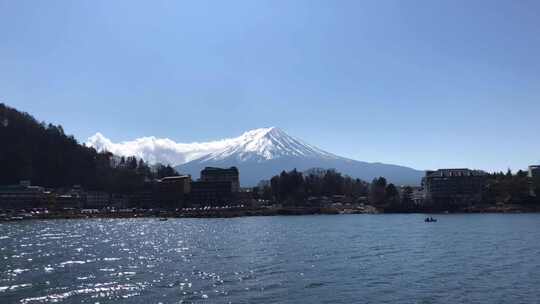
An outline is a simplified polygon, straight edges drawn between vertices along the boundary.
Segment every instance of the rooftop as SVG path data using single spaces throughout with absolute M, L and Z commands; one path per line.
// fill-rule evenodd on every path
M 189 178 L 191 177 L 188 175 L 181 175 L 179 176 L 174 176 L 164 177 L 160 180 L 163 181 L 168 181 L 177 180 Z
M 479 170 L 473 170 L 466 168 L 448 168 L 444 169 L 439 169 L 435 171 L 426 171 L 426 176 L 435 177 L 448 177 L 469 176 L 483 176 L 487 174 L 483 171 Z
M 211 167 L 206 167 L 202 170 L 205 171 L 234 171 L 238 172 L 238 170 L 235 166 L 228 168 Z

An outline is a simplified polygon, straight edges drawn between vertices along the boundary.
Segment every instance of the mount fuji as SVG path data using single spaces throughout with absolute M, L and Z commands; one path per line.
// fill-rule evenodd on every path
M 114 143 L 99 133 L 89 138 L 86 144 L 100 150 L 106 150 L 121 156 L 136 156 L 151 162 L 161 162 L 175 165 L 178 172 L 190 174 L 196 179 L 204 166 L 225 167 L 236 166 L 240 172 L 240 181 L 243 186 L 252 186 L 264 179 L 268 179 L 284 170 L 296 169 L 302 171 L 312 168 L 331 168 L 353 177 L 369 181 L 376 177 L 383 176 L 391 182 L 400 185 L 418 185 L 424 172 L 407 167 L 389 164 L 364 162 L 341 157 L 318 148 L 290 135 L 278 128 L 272 127 L 252 130 L 245 133 L 238 137 L 203 143 L 193 143 L 189 144 L 177 143 L 169 139 L 160 139 L 152 137 L 145 137 L 133 141 L 118 143 Z

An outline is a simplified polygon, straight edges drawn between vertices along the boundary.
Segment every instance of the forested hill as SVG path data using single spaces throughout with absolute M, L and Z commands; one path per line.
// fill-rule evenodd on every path
M 176 173 L 171 167 L 159 167 L 157 173 L 152 172 L 147 164 L 133 157 L 119 159 L 117 162 L 113 161 L 113 155 L 107 152 L 98 153 L 95 149 L 79 144 L 73 136 L 65 134 L 62 127 L 38 121 L 28 113 L 23 113 L 0 102 L 0 185 L 17 183 L 21 180 L 31 180 L 32 184 L 49 187 L 69 187 L 78 184 L 88 189 L 96 189 L 114 191 L 129 191 L 142 185 L 145 179 Z

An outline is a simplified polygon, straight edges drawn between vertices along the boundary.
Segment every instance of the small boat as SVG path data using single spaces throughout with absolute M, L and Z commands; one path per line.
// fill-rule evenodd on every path
M 427 217 L 426 219 L 425 217 L 425 222 L 437 222 L 437 219 L 431 217 Z
M 169 219 L 167 218 L 159 218 L 159 221 L 166 221 Z

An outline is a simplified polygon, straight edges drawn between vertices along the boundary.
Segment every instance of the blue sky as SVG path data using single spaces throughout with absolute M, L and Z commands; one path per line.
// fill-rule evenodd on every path
M 49 1 L 0 0 L 0 102 L 31 113 L 39 119 L 59 124 L 81 141 L 99 131 L 116 142 L 144 136 L 167 137 L 180 142 L 202 141 L 237 136 L 246 130 L 276 125 L 291 134 L 331 152 L 356 159 L 400 164 L 422 169 L 445 167 L 468 167 L 492 170 L 523 168 L 540 160 L 540 2 L 535 1 L 147 1 Z

